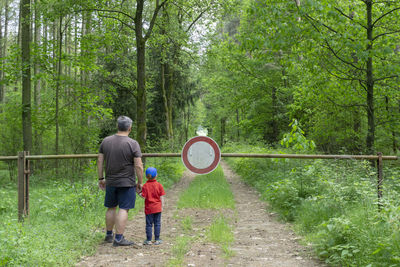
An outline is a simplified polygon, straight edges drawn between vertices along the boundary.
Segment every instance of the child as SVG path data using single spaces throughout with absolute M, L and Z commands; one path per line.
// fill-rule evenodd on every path
M 143 185 L 142 190 L 141 196 L 145 198 L 146 229 L 146 235 L 147 239 L 142 243 L 145 245 L 151 245 L 153 223 L 154 225 L 155 245 L 158 245 L 162 243 L 162 240 L 160 240 L 161 222 L 161 215 L 162 209 L 164 205 L 164 198 L 165 192 L 162 185 L 156 181 L 157 171 L 155 167 L 150 167 L 146 169 L 146 173 L 147 182 Z

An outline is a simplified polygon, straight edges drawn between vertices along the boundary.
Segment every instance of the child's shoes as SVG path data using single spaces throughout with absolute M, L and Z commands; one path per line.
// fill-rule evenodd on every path
M 143 245 L 152 245 L 152 242 L 147 240 L 146 239 L 143 243 Z

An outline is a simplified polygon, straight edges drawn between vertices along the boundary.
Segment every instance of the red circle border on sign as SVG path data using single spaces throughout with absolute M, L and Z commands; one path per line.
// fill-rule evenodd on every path
M 219 148 L 216 142 L 212 139 L 208 137 L 204 136 L 196 136 L 198 137 L 194 137 L 187 141 L 183 148 L 181 155 L 182 160 L 185 166 L 191 171 L 198 174 L 205 174 L 209 173 L 215 169 L 218 165 L 221 157 L 221 153 Z M 187 156 L 189 148 L 195 143 L 197 142 L 201 142 L 202 141 L 207 143 L 213 148 L 215 156 L 214 160 L 209 167 L 202 169 L 197 168 L 192 165 L 189 161 Z

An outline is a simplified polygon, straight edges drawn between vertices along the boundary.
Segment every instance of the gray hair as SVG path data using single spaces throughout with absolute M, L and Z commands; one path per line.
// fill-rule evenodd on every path
M 123 131 L 125 132 L 129 130 L 129 127 L 130 129 L 132 125 L 132 121 L 129 117 L 125 116 L 119 116 L 117 120 L 117 124 L 118 128 L 119 131 Z

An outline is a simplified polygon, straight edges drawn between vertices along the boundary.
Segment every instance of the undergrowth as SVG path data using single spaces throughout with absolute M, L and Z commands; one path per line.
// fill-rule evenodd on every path
M 371 166 L 370 162 L 347 160 L 343 161 L 335 160 L 265 159 L 241 159 L 227 159 L 230 165 L 242 178 L 246 183 L 256 188 L 261 194 L 263 199 L 270 203 L 272 209 L 278 212 L 283 220 L 292 222 L 298 233 L 304 235 L 307 242 L 311 242 L 319 258 L 333 266 L 400 266 L 400 188 L 398 181 L 400 170 L 398 166 L 385 162 L 388 167 L 384 169 L 384 181 L 382 205 L 381 211 L 378 210 L 376 183 L 376 169 Z M 282 153 L 282 152 L 261 148 L 232 146 L 226 147 L 223 152 Z
M 76 179 L 72 182 L 68 177 L 58 177 L 37 173 L 30 177 L 30 216 L 22 223 L 17 220 L 17 186 L 15 181 L 11 181 L 5 171 L 0 172 L 0 181 L 1 185 L 0 194 L 0 266 L 70 266 L 75 264 L 81 256 L 94 253 L 97 246 L 104 239 L 104 192 L 98 189 L 95 165 L 85 171 L 84 177 Z M 183 169 L 179 160 L 175 159 L 167 159 L 161 160 L 147 159 L 148 165 L 158 168 L 159 180 L 166 189 L 181 178 Z M 142 210 L 143 202 L 139 197 L 136 206 L 130 216 Z

